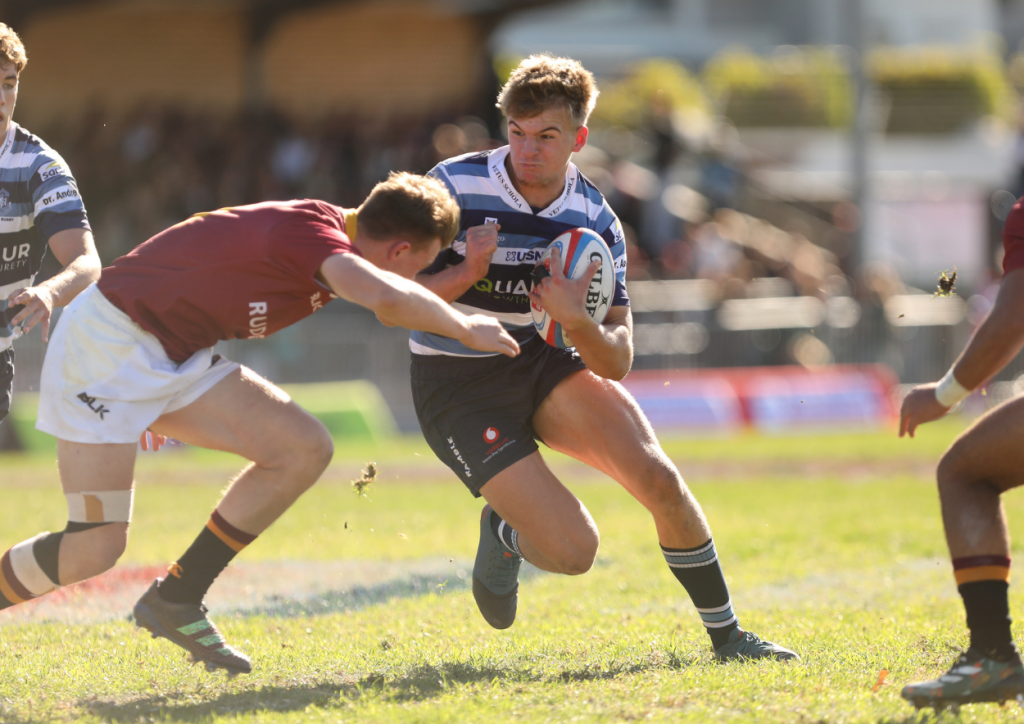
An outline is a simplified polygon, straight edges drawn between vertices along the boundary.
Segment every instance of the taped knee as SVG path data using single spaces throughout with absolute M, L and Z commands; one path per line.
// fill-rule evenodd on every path
M 72 493 L 66 494 L 69 524 L 65 532 L 72 533 L 116 522 L 130 522 L 133 503 L 133 490 L 120 490 L 116 491 L 105 491 Z
M 46 594 L 60 586 L 59 567 L 59 551 L 64 534 L 81 532 L 118 522 L 130 522 L 133 499 L 133 490 L 76 493 L 66 494 L 69 511 L 69 522 L 64 530 L 56 533 L 45 532 L 18 544 L 7 551 L 0 560 L 0 593 L 12 603 L 20 603 Z

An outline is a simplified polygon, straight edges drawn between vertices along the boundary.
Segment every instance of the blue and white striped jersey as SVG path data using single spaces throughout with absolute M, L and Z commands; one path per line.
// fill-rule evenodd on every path
M 0 141 L 0 352 L 6 350 L 21 333 L 21 328 L 11 328 L 10 321 L 21 307 L 8 309 L 7 297 L 14 290 L 31 285 L 43 259 L 50 237 L 61 231 L 73 228 L 89 228 L 84 206 L 75 181 L 63 159 L 41 139 L 11 121 L 5 138 Z
M 563 193 L 545 209 L 535 212 L 512 185 L 504 162 L 510 149 L 506 146 L 498 149 L 455 157 L 438 164 L 429 174 L 445 183 L 461 209 L 460 230 L 452 246 L 442 252 L 426 273 L 434 273 L 465 261 L 466 229 L 490 222 L 500 224 L 497 250 L 493 254 L 487 276 L 453 303 L 453 307 L 467 314 L 481 313 L 496 318 L 521 344 L 535 335 L 528 296 L 530 274 L 541 255 L 552 240 L 567 230 L 582 227 L 598 232 L 608 245 L 615 263 L 616 283 L 612 306 L 627 306 L 629 302 L 625 287 L 626 254 L 624 237 L 620 222 L 596 187 L 570 163 Z M 415 331 L 410 336 L 411 352 L 424 355 L 488 356 L 447 337 Z

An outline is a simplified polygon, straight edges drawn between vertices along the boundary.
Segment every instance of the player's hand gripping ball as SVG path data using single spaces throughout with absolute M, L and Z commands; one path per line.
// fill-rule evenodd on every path
M 543 253 L 532 274 L 533 287 L 537 285 L 545 278 L 551 275 L 551 254 L 555 248 L 559 248 L 565 277 L 574 280 L 583 277 L 592 261 L 599 261 L 601 265 L 595 273 L 590 283 L 584 302 L 587 313 L 599 323 L 603 323 L 610 308 L 615 285 L 614 264 L 607 244 L 600 235 L 590 229 L 578 228 L 566 232 L 555 238 Z M 556 321 L 534 302 L 531 302 L 531 312 L 534 325 L 538 332 L 547 343 L 557 348 L 569 348 L 574 346 L 568 335 Z

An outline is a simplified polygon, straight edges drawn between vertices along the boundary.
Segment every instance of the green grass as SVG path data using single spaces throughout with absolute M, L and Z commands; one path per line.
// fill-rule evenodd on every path
M 628 495 L 597 473 L 553 455 L 553 466 L 587 505 L 602 531 L 602 547 L 594 569 L 582 577 L 530 574 L 521 586 L 519 619 L 509 632 L 494 632 L 480 619 L 464 581 L 455 575 L 439 586 L 302 617 L 237 615 L 218 619 L 227 636 L 255 659 L 254 674 L 231 681 L 190 666 L 172 645 L 139 635 L 123 619 L 87 626 L 53 622 L 0 625 L 0 721 L 16 724 L 49 721 L 116 722 L 407 722 L 580 721 L 893 722 L 918 721 L 898 696 L 901 684 L 940 673 L 965 643 L 963 617 L 946 557 L 934 485 L 927 471 L 962 425 L 953 421 L 923 429 L 916 441 L 896 440 L 892 431 L 846 435 L 666 441 L 666 448 L 684 471 L 693 462 L 702 474 L 687 478 L 709 517 L 742 625 L 799 651 L 805 659 L 799 664 L 714 664 L 698 618 L 660 556 L 650 518 Z M 373 561 L 472 560 L 480 502 L 474 501 L 416 438 L 389 443 L 340 445 L 335 462 L 320 484 L 242 555 L 243 561 L 356 559 Z M 224 455 L 179 451 L 140 459 L 136 511 L 126 563 L 158 564 L 175 558 L 193 538 L 238 461 Z M 51 459 L 29 456 L 0 458 L 0 547 L 63 524 L 63 505 Z M 369 458 L 381 465 L 381 478 L 363 499 L 347 485 Z M 1015 708 L 965 707 L 963 721 L 1019 721 Z M 1024 496 L 1005 496 L 1011 526 L 1024 524 Z M 1024 621 L 1024 600 L 1011 590 L 1011 612 Z M 888 683 L 873 693 L 880 669 L 889 670 Z

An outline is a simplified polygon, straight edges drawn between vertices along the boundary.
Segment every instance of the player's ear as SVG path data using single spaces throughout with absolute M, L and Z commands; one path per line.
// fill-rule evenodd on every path
M 587 127 L 584 125 L 578 128 L 576 132 L 575 143 L 573 148 L 573 152 L 580 152 L 586 144 L 589 132 Z
M 388 260 L 394 262 L 412 250 L 412 246 L 410 242 L 403 240 L 398 240 L 391 242 L 388 253 Z

